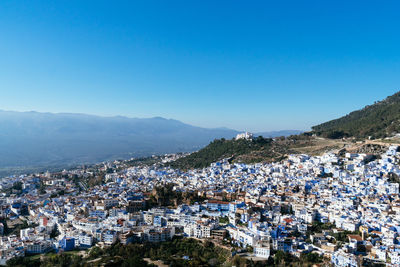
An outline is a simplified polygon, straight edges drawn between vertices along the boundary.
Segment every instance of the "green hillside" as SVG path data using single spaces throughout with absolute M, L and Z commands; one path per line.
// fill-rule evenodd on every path
M 258 137 L 252 140 L 227 140 L 223 139 L 215 140 L 202 149 L 187 156 L 170 163 L 171 167 L 183 169 L 201 168 L 209 166 L 212 163 L 228 157 L 233 162 L 253 163 L 256 162 L 271 162 L 285 158 L 288 154 L 303 153 L 314 155 L 319 155 L 327 151 L 338 150 L 349 145 L 350 140 L 342 140 L 343 137 L 354 137 L 358 139 L 365 139 L 369 137 L 374 139 L 390 136 L 396 133 L 400 133 L 400 91 L 384 100 L 375 103 L 360 110 L 355 111 L 341 118 L 337 119 L 312 127 L 312 132 L 320 137 L 314 137 L 309 133 L 287 137 L 281 137 L 273 139 L 268 138 Z
M 360 110 L 355 111 L 343 117 L 312 127 L 313 132 L 318 135 L 329 138 L 355 137 L 358 138 L 366 138 L 370 137 L 374 139 L 387 137 L 400 132 L 400 91 L 395 94 L 388 97 L 384 100 L 377 102 L 372 105 L 367 106 Z
M 272 139 L 259 137 L 253 140 L 244 140 L 246 139 L 237 140 L 231 139 L 233 140 L 219 139 L 215 140 L 207 146 L 202 149 L 176 161 L 171 163 L 171 166 L 175 168 L 187 169 L 194 168 L 201 168 L 209 166 L 212 163 L 225 158 L 231 158 L 232 161 L 242 155 L 248 154 L 256 151 L 260 152 L 263 151 L 270 156 L 274 156 L 274 153 L 269 152 L 271 148 Z
M 248 140 L 242 139 L 238 140 L 230 139 L 232 140 L 221 139 L 215 140 L 202 149 L 187 156 L 170 163 L 170 166 L 174 168 L 184 169 L 201 168 L 209 166 L 212 163 L 228 157 L 231 162 L 241 162 L 245 163 L 264 162 L 270 162 L 282 159 L 291 153 L 299 153 L 296 149 L 298 147 L 304 147 L 313 145 L 314 139 L 307 136 L 292 136 L 290 137 L 281 137 L 274 139 L 259 137 L 252 140 Z

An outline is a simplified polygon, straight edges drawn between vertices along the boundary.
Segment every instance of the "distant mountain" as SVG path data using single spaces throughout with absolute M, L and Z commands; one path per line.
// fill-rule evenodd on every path
M 76 164 L 92 163 L 107 160 L 144 156 L 157 154 L 194 151 L 204 146 L 216 138 L 233 138 L 238 132 L 234 130 L 224 128 L 210 129 L 192 126 L 176 120 L 166 119 L 159 117 L 144 119 L 121 117 L 104 117 L 81 114 L 57 114 L 49 113 L 0 111 L 0 176 L 18 170 L 24 170 L 28 168 L 49 168 L 53 166 L 64 166 Z
M 297 135 L 302 133 L 305 131 L 295 130 L 281 130 L 279 131 L 275 131 L 263 132 L 255 133 L 254 136 L 262 136 L 266 138 L 271 138 L 283 136 Z
M 380 138 L 390 136 L 396 133 L 400 133 L 400 92 L 398 92 L 393 95 L 388 97 L 384 100 L 376 102 L 372 105 L 367 106 L 362 109 L 352 112 L 345 116 L 338 119 L 332 120 L 313 127 L 312 130 L 315 134 L 326 137 L 331 138 L 353 137 L 360 138 L 366 138 L 370 137 L 375 138 Z

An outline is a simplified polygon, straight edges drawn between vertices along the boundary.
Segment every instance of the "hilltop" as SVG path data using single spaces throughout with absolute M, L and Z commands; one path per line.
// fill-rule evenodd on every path
M 231 140 L 221 139 L 215 140 L 202 149 L 176 161 L 171 164 L 172 167 L 185 169 L 192 168 L 202 168 L 208 166 L 214 162 L 224 158 L 231 158 L 232 160 L 240 156 L 252 153 L 256 161 L 262 153 L 264 157 L 268 156 L 273 157 L 278 155 L 272 151 L 272 139 L 260 137 L 253 140 L 242 139 L 238 140 L 233 139 Z
M 259 137 L 252 140 L 227 140 L 223 139 L 214 141 L 204 148 L 185 157 L 179 159 L 171 164 L 172 167 L 187 169 L 205 167 L 224 158 L 228 158 L 233 162 L 240 162 L 247 163 L 276 161 L 285 158 L 288 154 L 305 153 L 312 155 L 319 155 L 328 151 L 349 151 L 376 154 L 386 149 L 385 147 L 397 140 L 379 140 L 379 138 L 383 138 L 400 133 L 400 92 L 399 92 L 383 100 L 353 112 L 343 117 L 312 127 L 312 132 L 292 135 L 288 137 L 269 138 Z M 368 139 L 378 139 L 374 141 L 364 141 Z M 361 141 L 356 143 L 357 139 Z
M 312 127 L 312 131 L 319 136 L 333 138 L 354 137 L 360 139 L 370 138 L 373 139 L 388 137 L 400 132 L 400 92 L 397 93 L 371 105 L 366 106 L 362 109 L 352 112 L 347 115 L 340 118 L 323 123 Z
M 250 163 L 263 162 L 272 162 L 281 160 L 285 158 L 290 154 L 294 154 L 305 153 L 315 155 L 320 154 L 328 150 L 339 150 L 346 146 L 346 142 L 339 140 L 333 140 L 303 135 L 295 135 L 287 137 L 269 138 L 264 138 L 260 136 L 250 140 L 242 139 L 237 140 L 233 139 L 230 140 L 222 139 L 215 140 L 202 149 L 168 164 L 172 167 L 182 169 L 202 168 L 210 165 L 212 163 L 227 158 L 232 162 Z

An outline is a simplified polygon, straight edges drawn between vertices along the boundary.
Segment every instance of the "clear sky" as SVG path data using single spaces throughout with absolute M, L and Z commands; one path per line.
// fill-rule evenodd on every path
M 284 129 L 307 129 L 311 126 L 337 117 L 391 95 L 400 89 L 400 1 L 320 1 L 233 1 L 187 1 L 99 1 L 15 1 L 1 0 L 0 5 L 0 110 L 90 113 L 109 116 L 149 117 L 158 116 L 177 119 L 194 125 L 208 127 L 228 127 L 240 130 L 260 131 Z

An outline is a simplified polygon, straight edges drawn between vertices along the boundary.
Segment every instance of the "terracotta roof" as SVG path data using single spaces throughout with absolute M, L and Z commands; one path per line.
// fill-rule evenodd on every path
M 358 241 L 362 241 L 362 237 L 358 235 L 348 235 L 348 238 L 357 240 Z
M 288 224 L 293 222 L 293 219 L 289 218 L 284 218 L 286 219 L 282 219 L 287 223 L 288 223 Z
M 215 200 L 209 200 L 208 203 L 215 204 L 226 204 L 226 205 L 230 203 L 228 202 L 221 201 Z
M 373 234 L 381 235 L 383 233 L 379 231 L 374 231 L 376 230 L 370 232 Z

